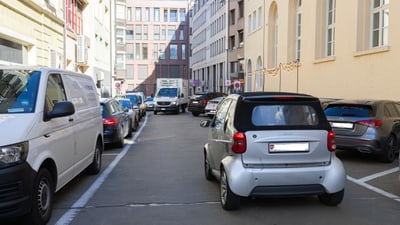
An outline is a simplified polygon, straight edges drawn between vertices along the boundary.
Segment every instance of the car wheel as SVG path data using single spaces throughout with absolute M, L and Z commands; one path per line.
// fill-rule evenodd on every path
M 344 195 L 344 190 L 341 190 L 341 191 L 334 193 L 329 194 L 329 193 L 322 194 L 318 195 L 319 201 L 324 204 L 330 206 L 336 206 L 342 202 Z
M 204 152 L 204 170 L 206 179 L 210 181 L 213 180 L 214 180 L 214 176 L 212 175 L 210 163 L 209 163 L 206 152 Z
M 33 187 L 32 208 L 31 212 L 23 218 L 23 222 L 31 224 L 43 225 L 47 223 L 51 216 L 53 203 L 54 187 L 54 183 L 51 175 L 48 169 L 44 168 L 41 168 L 38 173 Z
M 157 115 L 157 111 L 154 111 L 153 114 L 156 115 Z
M 222 207 L 226 210 L 234 210 L 239 208 L 240 206 L 240 197 L 233 193 L 230 188 L 225 170 L 221 169 L 220 182 L 220 199 Z
M 394 161 L 396 157 L 396 152 L 399 146 L 397 140 L 393 134 L 391 135 L 390 135 L 386 142 L 385 148 L 381 155 L 379 156 L 379 160 L 382 162 L 386 163 L 390 163 Z
M 90 174 L 97 174 L 100 172 L 102 163 L 102 145 L 101 141 L 98 141 L 96 144 L 93 161 L 89 166 L 87 169 L 87 172 Z
M 199 116 L 199 113 L 197 112 L 192 112 L 192 115 L 195 116 Z
M 116 143 L 117 147 L 122 148 L 124 144 L 124 134 L 123 134 L 124 132 L 122 126 L 119 130 L 118 139 Z
M 132 132 L 133 128 L 132 130 L 132 124 L 133 124 L 131 120 L 130 119 L 128 126 L 128 132 L 127 137 L 132 137 Z

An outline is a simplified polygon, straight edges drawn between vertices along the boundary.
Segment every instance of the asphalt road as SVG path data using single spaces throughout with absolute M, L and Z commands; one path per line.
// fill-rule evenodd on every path
M 108 146 L 103 157 L 103 170 L 98 176 L 80 175 L 64 188 L 56 194 L 53 214 L 49 224 L 66 225 L 165 225 L 224 225 L 251 225 L 312 225 L 316 224 L 333 225 L 339 224 L 366 225 L 392 225 L 400 223 L 400 183 L 397 159 L 393 164 L 379 163 L 370 157 L 352 152 L 338 151 L 337 154 L 344 163 L 348 176 L 343 203 L 336 207 L 322 205 L 315 196 L 287 198 L 246 199 L 242 202 L 240 211 L 226 211 L 221 208 L 219 201 L 219 186 L 217 182 L 206 181 L 203 172 L 203 164 L 202 145 L 206 142 L 208 129 L 199 127 L 199 122 L 207 117 L 194 117 L 188 112 L 179 115 L 169 114 L 153 115 L 150 111 L 146 119 L 142 120 L 140 128 L 132 139 L 126 141 L 125 147 L 121 149 Z

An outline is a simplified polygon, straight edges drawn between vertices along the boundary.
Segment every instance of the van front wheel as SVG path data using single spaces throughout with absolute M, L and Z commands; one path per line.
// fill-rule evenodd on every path
M 30 224 L 41 225 L 46 224 L 49 220 L 51 216 L 53 204 L 54 186 L 54 182 L 50 173 L 48 169 L 44 168 L 41 168 L 38 173 L 34 183 L 32 199 L 32 207 L 31 212 L 23 219 L 27 222 L 30 221 Z

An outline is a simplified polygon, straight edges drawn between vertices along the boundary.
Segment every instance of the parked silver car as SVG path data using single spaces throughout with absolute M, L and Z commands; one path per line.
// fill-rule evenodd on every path
M 241 197 L 247 197 L 305 195 L 317 195 L 321 202 L 328 205 L 338 205 L 343 200 L 346 176 L 342 162 L 335 155 L 335 134 L 333 133 L 317 98 L 307 95 L 288 93 L 262 93 L 249 93 L 231 94 L 220 103 L 217 113 L 213 120 L 205 120 L 201 122 L 201 127 L 210 127 L 208 141 L 204 146 L 204 169 L 206 179 L 211 180 L 216 177 L 220 182 L 220 199 L 223 208 L 227 210 L 239 208 Z
M 375 155 L 379 161 L 390 163 L 394 161 L 399 151 L 400 137 L 400 104 L 394 101 L 386 100 L 340 100 L 328 104 L 325 109 L 325 113 L 336 135 L 337 147 L 344 150 L 356 150 L 361 152 Z
M 205 109 L 205 113 L 208 117 L 212 118 L 216 113 L 217 109 L 217 107 L 220 102 L 224 97 L 219 97 L 212 99 L 207 102 Z

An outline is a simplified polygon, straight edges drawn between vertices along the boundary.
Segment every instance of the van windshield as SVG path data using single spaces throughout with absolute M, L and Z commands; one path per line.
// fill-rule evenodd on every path
M 177 88 L 162 88 L 158 91 L 157 96 L 158 97 L 176 97 L 177 95 Z
M 0 114 L 21 113 L 33 113 L 35 109 L 36 100 L 39 81 L 40 75 L 40 71 L 24 70 L 20 70 L 4 69 L 0 71 Z

